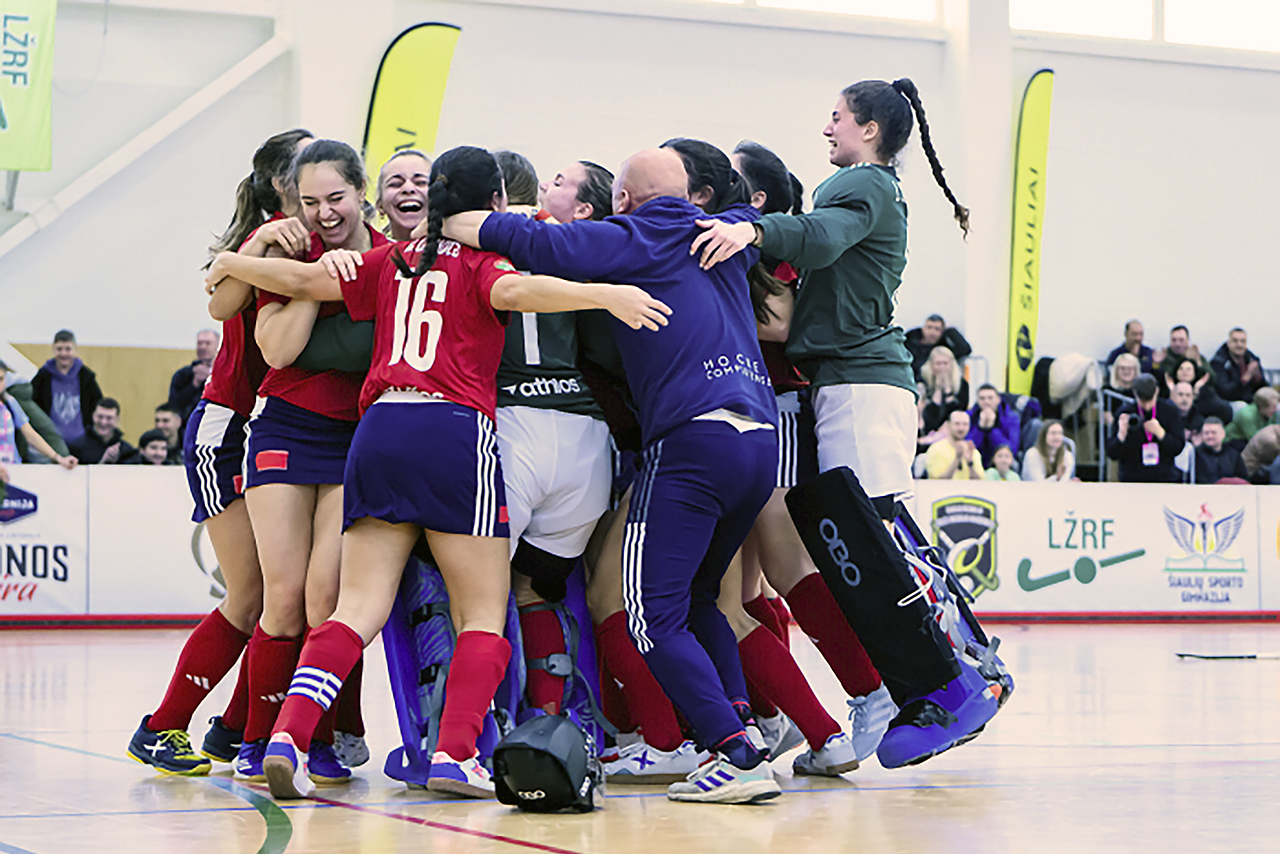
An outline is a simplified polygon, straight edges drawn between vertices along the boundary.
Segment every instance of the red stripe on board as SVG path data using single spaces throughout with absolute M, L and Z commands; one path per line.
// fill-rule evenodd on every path
M 155 615 L 122 614 L 116 615 L 71 614 L 67 615 L 0 615 L 0 630 L 65 629 L 151 629 L 192 628 L 198 624 L 207 614 L 177 614 Z
M 581 854 L 570 850 L 528 841 L 423 819 L 412 816 L 377 809 L 350 803 L 333 800 L 312 795 L 312 799 L 328 805 L 399 820 L 435 829 L 466 835 L 554 854 Z
M 1092 611 L 1088 612 L 988 612 L 975 614 L 982 623 L 1225 623 L 1229 622 L 1248 623 L 1267 623 L 1280 622 L 1280 611 L 1225 612 L 1170 612 L 1156 611 L 1148 612 Z

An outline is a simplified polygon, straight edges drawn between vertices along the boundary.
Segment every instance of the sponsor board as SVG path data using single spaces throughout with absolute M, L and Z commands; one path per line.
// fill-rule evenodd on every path
M 88 474 L 80 470 L 68 472 L 56 466 L 22 465 L 9 468 L 11 481 L 0 504 L 0 615 L 59 615 L 84 613 L 86 606 L 87 580 L 86 527 Z
M 976 599 L 975 610 L 990 613 L 1248 611 L 1262 608 L 1263 568 L 1259 554 L 1260 524 L 1280 539 L 1280 500 L 1266 488 L 1253 487 L 1126 484 L 1058 484 L 926 481 L 917 482 L 916 516 L 930 521 L 930 536 Z M 1280 572 L 1280 542 L 1277 538 L 1272 569 Z M 1272 516 L 1259 520 L 1264 493 Z

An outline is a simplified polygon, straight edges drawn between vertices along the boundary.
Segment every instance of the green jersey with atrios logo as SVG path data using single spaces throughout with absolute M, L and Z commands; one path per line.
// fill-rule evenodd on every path
M 549 409 L 603 419 L 603 415 L 576 365 L 577 349 L 576 312 L 540 314 L 510 312 L 502 358 L 497 377 L 497 407 L 520 406 Z

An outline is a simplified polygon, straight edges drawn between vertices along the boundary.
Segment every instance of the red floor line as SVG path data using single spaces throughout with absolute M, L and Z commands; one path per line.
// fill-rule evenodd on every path
M 558 854 L 582 854 L 570 850 L 457 826 L 438 822 L 398 813 L 375 809 L 355 804 L 333 800 L 312 795 L 312 799 L 320 803 L 399 820 L 432 828 L 514 845 L 530 849 Z

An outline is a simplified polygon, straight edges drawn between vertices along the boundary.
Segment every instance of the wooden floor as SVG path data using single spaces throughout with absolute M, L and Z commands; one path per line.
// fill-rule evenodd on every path
M 374 758 L 348 787 L 325 790 L 323 800 L 278 808 L 261 788 L 234 783 L 226 767 L 205 779 L 159 778 L 125 756 L 126 742 L 139 720 L 159 699 L 185 633 L 173 631 L 0 632 L 0 853 L 144 852 L 441 852 L 684 852 L 749 854 L 819 852 L 1263 852 L 1280 852 L 1280 661 L 1180 662 L 1174 652 L 1280 652 L 1280 627 L 1226 626 L 998 626 L 1004 656 L 1018 683 L 1012 700 L 978 740 L 913 769 L 887 771 L 873 760 L 843 780 L 817 782 L 791 777 L 789 757 L 774 764 L 785 795 L 765 806 L 737 807 L 670 803 L 659 788 L 612 787 L 606 808 L 588 816 L 541 817 L 523 814 L 491 802 L 443 802 L 408 790 L 380 774 L 382 758 L 397 741 L 381 648 L 373 647 L 366 671 L 366 714 Z M 796 634 L 792 645 L 820 695 L 835 713 L 844 704 L 837 685 L 807 640 Z M 230 687 L 224 684 L 197 716 L 193 737 L 202 737 L 205 718 L 221 709 Z

